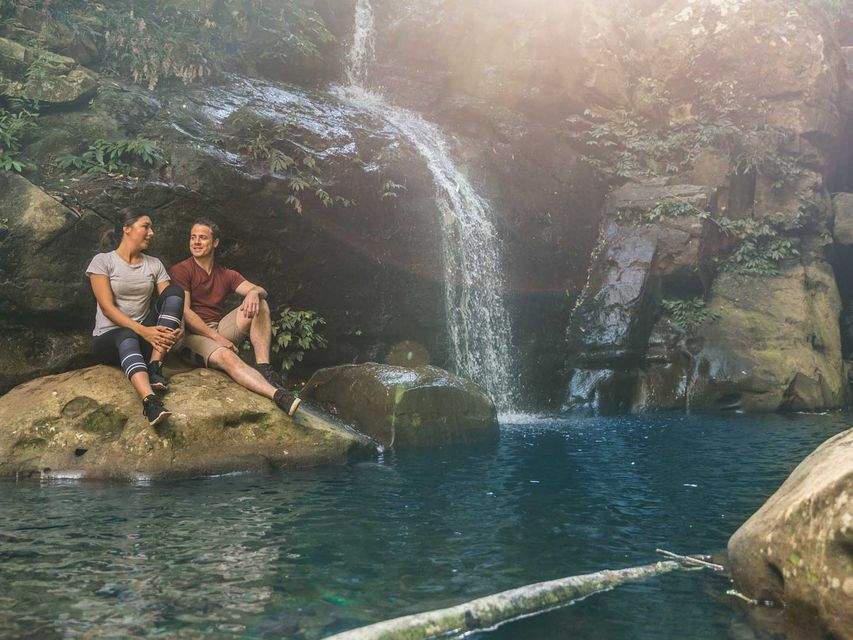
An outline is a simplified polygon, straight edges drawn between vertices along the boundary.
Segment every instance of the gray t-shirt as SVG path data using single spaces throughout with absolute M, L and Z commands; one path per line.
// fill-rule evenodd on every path
M 149 312 L 156 284 L 170 279 L 165 267 L 159 259 L 143 254 L 140 264 L 132 265 L 124 261 L 115 251 L 105 253 L 98 253 L 92 260 L 86 270 L 87 275 L 94 274 L 108 276 L 116 305 L 125 315 L 140 323 Z M 98 304 L 93 335 L 98 336 L 117 327 L 103 312 Z

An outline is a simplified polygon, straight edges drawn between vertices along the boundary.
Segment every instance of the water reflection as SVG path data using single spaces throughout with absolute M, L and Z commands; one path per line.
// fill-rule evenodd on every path
M 386 455 L 383 463 L 364 463 L 345 469 L 296 472 L 266 476 L 234 476 L 152 485 L 0 483 L 0 636 L 41 638 L 115 637 L 312 638 L 380 619 L 443 606 L 534 581 L 651 561 L 657 545 L 688 553 L 721 550 L 730 534 L 819 442 L 845 428 L 843 416 L 716 418 L 662 416 L 654 418 L 557 418 L 505 425 L 498 446 Z M 489 635 L 495 638 L 559 638 L 568 633 L 577 638 L 736 638 L 743 623 L 728 606 L 717 578 L 690 573 L 623 588 L 539 618 L 522 621 Z

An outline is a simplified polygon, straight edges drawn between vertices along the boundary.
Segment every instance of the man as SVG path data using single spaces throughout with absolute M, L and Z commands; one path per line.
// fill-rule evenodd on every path
M 181 349 L 181 354 L 192 359 L 197 365 L 220 369 L 243 387 L 271 399 L 292 417 L 301 402 L 299 398 L 275 384 L 273 368 L 270 363 L 271 319 L 266 290 L 248 281 L 238 272 L 215 264 L 215 249 L 219 246 L 220 234 L 218 224 L 203 217 L 195 221 L 191 229 L 189 245 L 191 257 L 172 266 L 170 273 L 171 279 L 186 291 L 184 317 L 187 331 Z M 248 336 L 253 348 L 256 364 L 254 369 L 238 356 L 239 344 Z M 243 304 L 224 314 L 225 299 L 233 293 L 243 296 Z

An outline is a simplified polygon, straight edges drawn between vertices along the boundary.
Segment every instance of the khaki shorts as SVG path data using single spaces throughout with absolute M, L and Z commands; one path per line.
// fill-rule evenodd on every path
M 185 359 L 198 366 L 209 367 L 208 362 L 211 355 L 219 349 L 224 348 L 214 340 L 198 334 L 187 332 L 178 349 L 178 353 Z M 219 322 L 212 322 L 207 324 L 238 347 L 249 333 L 249 326 L 243 332 L 238 328 L 237 319 L 239 311 L 239 306 L 223 316 Z

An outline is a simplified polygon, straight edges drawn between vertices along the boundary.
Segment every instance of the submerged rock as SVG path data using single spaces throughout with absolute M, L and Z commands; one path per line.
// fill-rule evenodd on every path
M 728 544 L 731 571 L 737 588 L 750 597 L 784 604 L 791 613 L 817 617 L 824 627 L 825 635 L 841 639 L 853 639 L 853 430 L 849 430 L 828 440 L 802 462 L 773 496 L 733 535 Z
M 386 446 L 406 448 L 496 440 L 500 434 L 494 404 L 477 385 L 436 367 L 426 366 L 413 369 L 373 363 L 325 368 L 319 371 L 308 381 L 301 394 L 306 401 L 314 403 L 345 420 Z
M 240 387 L 223 374 L 204 368 L 174 375 L 164 402 L 173 413 L 168 422 L 153 429 L 141 414 L 141 403 L 120 370 L 101 365 L 38 379 L 19 386 L 0 398 L 0 476 L 25 477 L 35 475 L 128 479 L 194 476 L 229 472 L 344 463 L 353 457 L 370 455 L 372 444 L 360 434 L 318 423 L 310 427 L 298 424 L 267 400 Z

